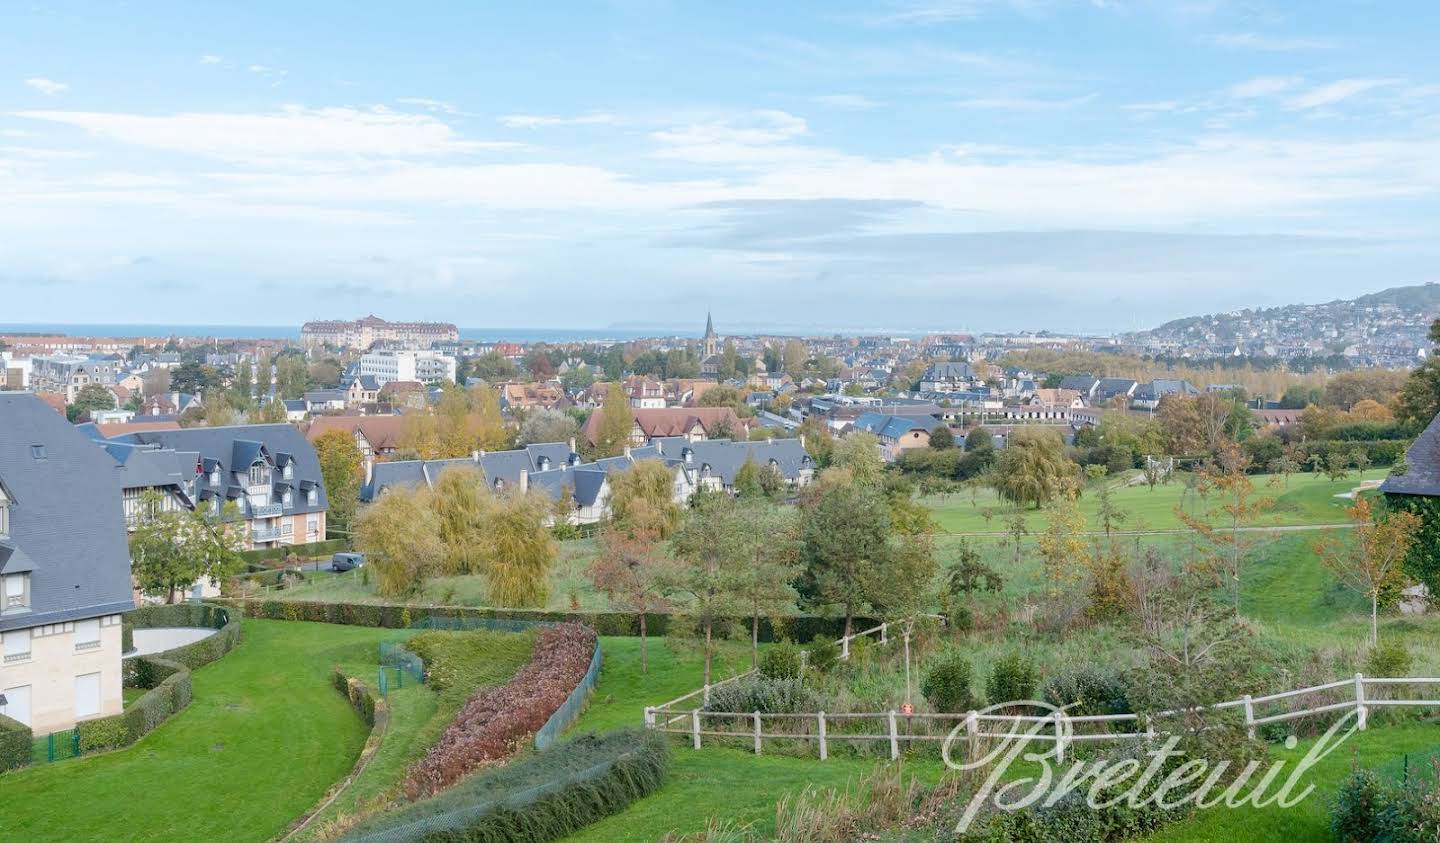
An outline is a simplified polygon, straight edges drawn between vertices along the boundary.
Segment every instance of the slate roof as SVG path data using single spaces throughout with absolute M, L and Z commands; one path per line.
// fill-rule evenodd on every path
M 1133 394 L 1132 398 L 1139 401 L 1157 401 L 1164 396 L 1173 394 L 1186 395 L 1199 395 L 1199 390 L 1187 381 L 1179 379 L 1155 379 L 1149 383 L 1140 385 Z
M 1100 380 L 1090 375 L 1073 375 L 1062 378 L 1056 388 L 1074 390 L 1078 391 L 1083 395 L 1088 397 Z
M 1440 416 L 1436 416 L 1427 426 L 1406 451 L 1405 458 L 1405 473 L 1400 475 L 1392 474 L 1387 476 L 1380 487 L 1381 493 L 1429 496 L 1440 496 Z
M 914 430 L 923 430 L 928 433 L 942 425 L 941 421 L 929 415 L 894 415 L 878 413 L 864 413 L 856 418 L 852 424 L 854 429 L 873 433 L 883 438 L 897 439 Z
M 507 487 L 518 486 L 521 471 L 527 472 L 527 482 L 542 473 L 557 470 L 574 466 L 580 459 L 570 448 L 569 443 L 536 443 L 521 449 L 496 452 L 483 452 L 471 457 L 436 460 L 379 461 L 373 465 L 370 482 L 361 489 L 361 501 L 372 501 L 387 488 L 402 487 L 412 489 L 435 483 L 444 470 L 461 467 L 479 470 L 492 488 L 498 479 Z
M 943 362 L 930 365 L 921 377 L 920 381 L 951 381 L 970 380 L 975 377 L 974 371 L 969 364 L 962 362 Z
M 133 608 L 127 536 L 115 463 L 84 433 L 77 430 L 35 396 L 25 393 L 0 393 L 0 482 L 11 500 L 9 538 L 0 539 L 0 573 L 31 572 L 31 612 L 0 616 L 0 631 L 123 612 Z M 42 447 L 43 458 L 36 458 L 35 446 Z
M 152 445 L 181 452 L 192 452 L 198 455 L 207 474 L 218 464 L 222 474 L 222 487 L 218 489 L 208 486 L 208 479 L 200 480 L 198 497 L 207 500 L 222 494 L 228 499 L 240 498 L 248 481 L 246 475 L 254 460 L 265 456 L 278 469 L 293 461 L 294 467 L 292 483 L 303 488 L 315 488 L 317 492 L 316 505 L 309 505 L 306 496 L 296 496 L 286 516 L 327 511 L 328 503 L 317 455 L 313 447 L 295 427 L 284 423 L 211 427 L 195 427 L 170 431 L 151 431 L 128 434 L 113 441 Z
M 737 442 L 725 439 L 707 440 L 684 444 L 676 456 L 688 468 L 702 472 L 707 465 L 712 477 L 720 477 L 724 486 L 732 486 L 736 472 L 749 460 L 762 467 L 773 464 L 787 480 L 796 480 L 803 469 L 814 469 L 814 462 L 798 439 L 787 438 L 753 442 Z M 663 450 L 667 458 L 672 456 L 669 448 Z
M 1094 394 L 1097 399 L 1107 400 L 1118 395 L 1124 395 L 1128 397 L 1138 386 L 1138 382 L 1132 379 L 1124 378 L 1100 378 L 1095 387 Z

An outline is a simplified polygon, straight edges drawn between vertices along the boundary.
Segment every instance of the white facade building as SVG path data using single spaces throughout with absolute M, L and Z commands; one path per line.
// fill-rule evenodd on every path
M 363 376 L 373 376 L 379 386 L 395 381 L 416 381 L 427 383 L 445 380 L 455 381 L 458 363 L 454 357 L 428 350 L 382 350 L 363 354 L 359 361 L 359 374 Z

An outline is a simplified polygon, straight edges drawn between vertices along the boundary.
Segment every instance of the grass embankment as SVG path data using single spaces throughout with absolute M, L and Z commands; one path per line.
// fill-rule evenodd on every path
M 397 796 L 404 774 L 435 742 L 469 696 L 478 688 L 504 684 L 530 657 L 533 635 L 483 631 L 459 633 L 429 632 L 411 636 L 411 647 L 426 654 L 428 663 L 444 680 L 426 685 L 412 682 L 407 676 L 397 688 L 395 670 L 388 671 L 390 723 L 382 744 L 360 776 L 332 803 L 316 817 L 298 840 L 326 840 L 332 831 L 381 809 Z M 375 689 L 378 679 L 376 657 L 373 649 L 365 660 L 340 662 L 341 669 Z
M 1335 496 L 1352 490 L 1363 481 L 1383 479 L 1389 469 L 1373 469 L 1333 482 L 1321 474 L 1295 473 L 1287 479 L 1279 475 L 1256 475 L 1252 479 L 1258 495 L 1274 498 L 1274 506 L 1251 522 L 1250 526 L 1296 526 L 1346 523 L 1351 500 Z M 1146 485 L 1122 485 L 1113 481 L 1112 502 L 1128 514 L 1121 528 L 1128 531 L 1182 530 L 1186 527 L 1176 514 L 1177 508 L 1189 514 L 1201 515 L 1213 506 L 1186 483 L 1183 474 L 1169 482 L 1152 488 Z M 951 533 L 1005 533 L 1005 516 L 1014 506 L 1000 499 L 992 489 L 979 488 L 947 496 L 922 498 L 943 531 Z M 1088 490 L 1080 499 L 1079 508 L 1093 530 L 1096 518 L 1097 495 Z M 1045 510 L 1027 510 L 1027 527 L 1032 533 L 1043 529 L 1047 516 Z
M 362 660 L 390 630 L 246 619 L 242 644 L 222 659 L 193 673 L 194 698 L 190 706 L 130 747 L 114 752 L 30 768 L 0 777 L 6 838 L 38 840 L 86 840 L 100 837 L 115 841 L 267 840 L 279 832 L 349 772 L 366 738 L 367 728 L 328 680 L 334 664 Z

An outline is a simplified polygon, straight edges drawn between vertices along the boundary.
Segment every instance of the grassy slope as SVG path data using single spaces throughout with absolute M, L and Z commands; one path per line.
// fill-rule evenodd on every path
M 1307 473 L 1291 475 L 1287 486 L 1283 479 L 1262 475 L 1254 479 L 1257 492 L 1275 499 L 1275 508 L 1257 520 L 1256 525 L 1286 526 L 1342 523 L 1347 520 L 1344 510 L 1350 503 L 1334 495 L 1353 489 L 1362 479 L 1381 479 L 1388 469 L 1375 469 L 1338 481 L 1329 481 L 1322 475 Z M 1175 511 L 1178 506 L 1189 512 L 1203 512 L 1208 506 L 1179 480 L 1152 488 L 1144 485 L 1117 488 L 1111 493 L 1115 504 L 1130 514 L 1122 528 L 1129 530 L 1167 530 L 1184 528 Z M 970 492 L 924 499 L 944 531 L 964 533 L 1004 533 L 1004 515 L 1011 506 L 998 498 L 992 490 L 982 488 L 972 497 Z M 1090 493 L 1081 496 L 1080 507 L 1088 522 L 1094 524 L 1096 495 Z M 1043 527 L 1045 514 L 1042 510 L 1027 513 L 1027 523 L 1033 533 Z M 983 517 L 987 509 L 993 513 L 990 519 Z
M 333 664 L 361 659 L 388 630 L 246 619 L 242 645 L 221 660 L 195 672 L 193 704 L 132 747 L 112 753 L 28 769 L 0 778 L 7 839 L 85 840 L 104 828 L 106 839 L 118 841 L 265 840 L 276 834 L 350 770 L 366 738 L 366 728 L 328 680 Z

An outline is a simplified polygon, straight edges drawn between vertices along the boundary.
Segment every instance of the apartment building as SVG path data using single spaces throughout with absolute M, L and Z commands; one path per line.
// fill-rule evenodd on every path
M 435 342 L 454 342 L 459 340 L 458 328 L 453 323 L 421 322 L 390 322 L 373 315 L 356 320 L 326 320 L 305 322 L 301 330 L 302 343 L 307 347 L 327 346 L 367 350 L 378 341 L 427 349 Z
M 121 614 L 133 608 L 129 557 L 121 495 L 111 458 L 34 394 L 0 394 L 0 698 L 0 713 L 27 725 L 38 735 L 69 729 L 78 721 L 117 714 L 123 709 Z
M 456 358 L 435 351 L 425 350 L 386 350 L 371 351 L 360 357 L 358 375 L 369 376 L 381 387 L 388 383 L 396 381 L 412 381 L 424 383 L 455 380 L 457 365 Z

